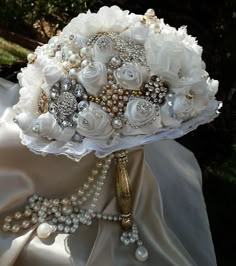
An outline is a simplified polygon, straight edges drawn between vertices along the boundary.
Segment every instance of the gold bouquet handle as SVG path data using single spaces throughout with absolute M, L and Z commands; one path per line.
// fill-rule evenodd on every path
M 129 180 L 129 176 L 126 167 L 127 159 L 127 155 L 126 151 L 124 151 L 116 153 L 117 162 L 116 171 L 117 169 L 116 176 L 116 190 L 118 206 L 121 216 L 121 225 L 124 230 L 129 230 L 132 226 L 132 220 L 131 216 L 132 210 L 132 197 L 130 184 Z

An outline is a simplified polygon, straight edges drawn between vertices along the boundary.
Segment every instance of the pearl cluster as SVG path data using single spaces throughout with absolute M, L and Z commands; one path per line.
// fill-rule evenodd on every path
M 101 160 L 96 163 L 96 168 L 91 171 L 91 173 L 81 187 L 71 195 L 62 199 L 58 198 L 49 198 L 43 197 L 37 194 L 34 194 L 28 198 L 28 203 L 25 207 L 23 212 L 17 212 L 11 216 L 5 217 L 2 230 L 6 232 L 18 233 L 22 229 L 27 229 L 31 227 L 37 226 L 37 234 L 39 238 L 48 238 L 53 233 L 65 233 L 67 234 L 76 232 L 81 225 L 91 226 L 94 218 L 112 222 L 120 222 L 123 218 L 119 215 L 106 214 L 96 211 L 96 206 L 109 171 L 114 155 L 112 154 Z M 126 231 L 121 234 L 120 241 L 125 245 L 136 243 L 138 247 L 135 252 L 136 259 L 140 261 L 146 261 L 148 257 L 148 250 L 143 246 L 142 242 L 139 238 L 139 233 L 136 224 L 133 224 L 130 231 Z M 116 154 L 117 160 L 127 161 L 127 152 L 122 152 Z M 86 208 L 82 208 L 82 205 L 86 205 Z
M 136 259 L 142 262 L 146 261 L 148 258 L 148 250 L 143 246 L 143 242 L 139 239 L 139 233 L 136 224 L 134 224 L 133 223 L 132 228 L 129 232 L 123 232 L 120 238 L 121 243 L 122 243 L 127 246 L 127 245 L 131 244 L 136 243 L 138 247 L 135 252 L 135 255 Z
M 102 109 L 106 112 L 112 117 L 119 116 L 117 115 L 122 115 L 125 109 L 125 107 L 129 99 L 129 94 L 128 90 L 124 90 L 120 85 L 114 83 L 113 85 L 108 85 L 104 86 L 101 95 L 100 93 Z
M 49 199 L 35 194 L 28 198 L 28 203 L 23 212 L 17 212 L 12 216 L 6 216 L 3 228 L 4 231 L 9 231 L 16 233 L 21 229 L 25 229 L 34 224 L 42 224 L 48 223 L 51 227 L 51 232 L 56 231 L 68 233 L 73 232 L 78 228 L 79 223 L 91 225 L 91 220 L 94 215 L 97 202 L 108 173 L 113 156 L 111 155 L 104 159 L 104 162 L 99 161 L 94 169 L 88 177 L 88 180 L 74 193 L 70 197 L 61 199 L 57 198 L 53 199 Z M 87 210 L 80 209 L 80 206 L 88 202 L 91 199 Z M 38 232 L 42 232 L 40 228 Z

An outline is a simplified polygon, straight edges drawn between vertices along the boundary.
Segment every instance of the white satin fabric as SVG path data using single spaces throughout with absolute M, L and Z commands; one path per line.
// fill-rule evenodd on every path
M 192 265 L 207 266 L 215 266 L 216 263 L 201 185 L 201 171 L 193 154 L 188 150 L 173 140 L 163 140 L 145 146 L 145 159 L 142 148 L 133 149 L 129 156 L 129 171 L 134 198 L 133 216 L 140 230 L 140 236 L 149 251 L 149 258 L 147 262 L 141 263 L 135 260 L 134 255 L 135 246 L 124 246 L 119 243 L 120 225 L 115 223 L 100 221 L 94 223 L 91 227 L 81 226 L 77 232 L 71 235 L 59 234 L 43 241 L 36 236 L 34 229 L 16 235 L 0 231 L 0 266 L 45 266 L 49 265 L 62 266 L 72 265 L 87 266 L 129 266 L 133 265 L 188 266 Z M 90 154 L 77 163 L 63 156 L 57 156 L 49 155 L 45 157 L 33 154 L 20 144 L 18 127 L 11 122 L 13 115 L 11 108 L 6 108 L 15 102 L 16 97 L 13 91 L 4 101 L 4 105 L 0 102 L 1 119 L 0 124 L 0 217 L 10 213 L 24 205 L 27 196 L 35 192 L 48 197 L 62 197 L 69 194 L 80 184 L 94 164 L 95 160 L 94 155 Z M 117 213 L 114 191 L 113 169 L 111 171 L 98 207 L 105 213 L 112 214 Z M 5 89 L 0 87 L 0 94 L 5 95 Z

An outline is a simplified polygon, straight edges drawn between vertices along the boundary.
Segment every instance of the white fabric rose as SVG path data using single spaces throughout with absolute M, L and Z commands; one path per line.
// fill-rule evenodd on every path
M 117 82 L 118 83 L 124 88 L 132 90 L 137 90 L 141 87 L 144 77 L 143 69 L 137 65 L 129 63 L 125 63 L 119 68 L 115 71 L 113 72 Z
M 196 116 L 205 110 L 209 102 L 209 93 L 207 89 L 207 85 L 205 80 L 204 80 L 193 83 L 186 84 L 182 84 L 182 87 L 181 87 L 174 89 L 175 93 L 176 93 L 175 100 L 173 104 L 173 110 L 177 118 L 179 118 L 183 120 L 186 120 L 192 117 Z
M 36 118 L 36 116 L 31 113 L 27 112 L 23 112 L 19 114 L 15 117 L 15 120 L 18 125 L 22 131 L 23 132 L 26 134 L 31 135 L 33 134 L 32 130 L 32 126 Z
M 49 65 L 45 65 L 42 71 L 44 76 L 45 82 L 50 86 L 57 82 L 62 76 L 63 75 L 62 68 L 61 68 L 57 65 L 55 63 L 51 62 Z
M 42 136 L 43 137 L 47 137 L 53 139 L 57 139 L 57 137 L 61 134 L 60 130 L 61 131 L 60 127 L 57 122 L 55 118 L 51 113 L 47 112 L 47 113 L 42 114 L 34 121 L 33 126 L 37 126 L 38 130 L 38 135 Z
M 86 89 L 89 94 L 96 96 L 98 96 L 101 90 L 101 87 L 107 84 L 107 69 L 105 65 L 99 62 L 92 62 L 94 63 L 90 64 L 84 68 L 79 72 L 79 80 L 83 85 Z
M 157 131 L 162 127 L 160 114 L 158 105 L 156 108 L 153 104 L 143 99 L 137 98 L 134 99 L 128 102 L 124 115 L 128 122 L 127 124 L 122 131 L 123 136 L 124 135 L 129 135 L 148 134 L 152 134 Z
M 82 135 L 83 136 L 94 139 L 101 140 L 108 140 L 111 135 L 112 135 L 114 131 L 111 125 L 111 121 L 109 115 L 103 111 L 99 105 L 91 102 L 89 108 L 84 109 L 81 113 L 80 111 L 78 115 L 77 126 L 76 131 Z
M 95 43 L 94 47 L 93 48 L 93 57 L 94 61 L 98 61 L 102 63 L 107 63 L 113 55 L 114 54 L 113 45 L 112 39 L 107 36 L 101 36 Z

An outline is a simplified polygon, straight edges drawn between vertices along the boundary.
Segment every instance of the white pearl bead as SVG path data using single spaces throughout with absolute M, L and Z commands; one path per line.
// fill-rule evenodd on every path
M 37 234 L 39 238 L 45 238 L 49 237 L 52 232 L 53 231 L 52 226 L 47 223 L 43 223 L 39 225 L 37 229 Z
M 77 69 L 73 68 L 69 70 L 69 77 L 72 79 L 77 79 L 77 75 L 78 75 Z
M 73 65 L 79 62 L 79 58 L 77 54 L 72 54 L 69 58 L 69 62 Z
M 84 47 L 80 49 L 80 56 L 83 57 L 90 57 L 91 55 L 91 49 L 87 47 Z
M 27 55 L 27 59 L 29 63 L 33 63 L 36 59 L 38 57 L 34 54 L 31 53 Z
M 146 17 L 151 18 L 155 16 L 155 12 L 154 9 L 148 9 L 145 14 Z
M 121 59 L 118 57 L 114 57 L 110 59 L 112 60 L 110 61 L 113 66 L 115 67 L 119 67 L 121 64 Z
M 85 59 L 85 61 L 84 59 L 81 63 L 81 67 L 83 68 L 89 65 L 90 63 L 90 61 Z
M 147 260 L 148 256 L 148 252 L 146 248 L 142 246 L 139 246 L 136 250 L 135 252 L 135 256 L 138 261 L 143 262 Z

